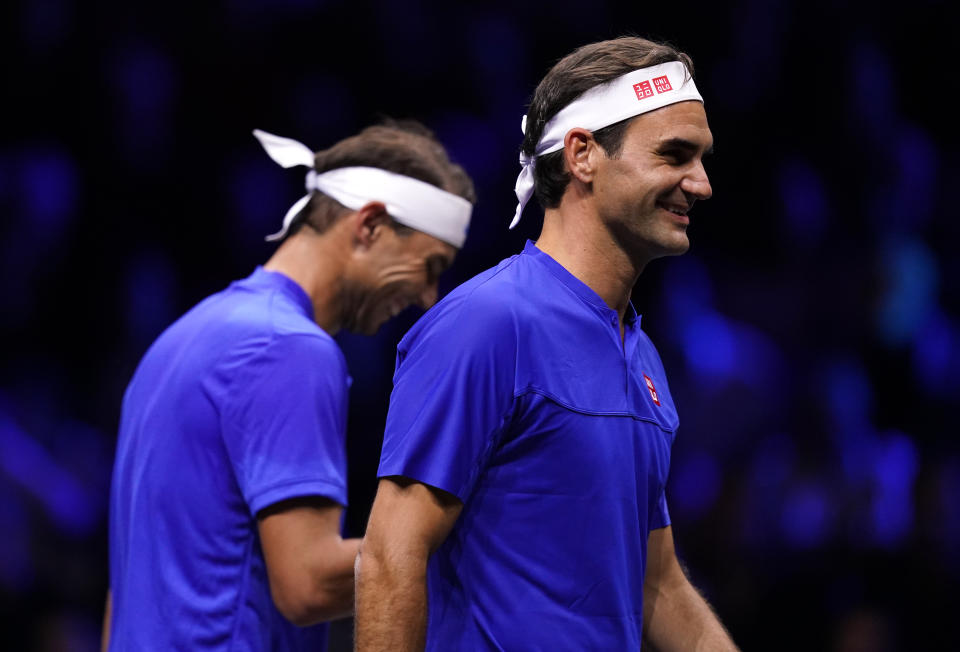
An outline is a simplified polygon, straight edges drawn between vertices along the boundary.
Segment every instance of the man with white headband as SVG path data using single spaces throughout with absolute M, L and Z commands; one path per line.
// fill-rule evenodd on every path
M 327 625 L 305 626 L 352 614 L 354 593 L 353 569 L 359 541 L 340 536 L 347 482 L 345 431 L 349 377 L 343 355 L 332 337 L 342 329 L 368 334 L 411 303 L 429 307 L 436 301 L 438 278 L 464 242 L 474 199 L 472 182 L 427 129 L 415 123 L 390 123 L 371 127 L 316 154 L 299 142 L 258 131 L 254 135 L 278 165 L 307 168 L 307 194 L 288 211 L 280 231 L 267 239 L 281 241 L 271 258 L 246 278 L 201 302 L 164 332 L 142 359 L 124 397 L 111 498 L 110 541 L 110 589 L 105 637 L 113 650 L 325 650 Z
M 379 469 L 380 483 L 357 564 L 357 650 L 638 650 L 643 640 L 659 650 L 736 650 L 716 616 L 686 578 L 675 555 L 665 492 L 671 446 L 679 423 L 661 362 L 629 300 L 638 275 L 652 259 L 686 252 L 690 207 L 712 194 L 702 160 L 712 147 L 712 137 L 688 56 L 669 46 L 637 38 L 623 38 L 584 46 L 558 62 L 538 85 L 525 118 L 515 226 L 532 194 L 546 210 L 538 242 L 456 289 L 418 322 L 402 340 Z

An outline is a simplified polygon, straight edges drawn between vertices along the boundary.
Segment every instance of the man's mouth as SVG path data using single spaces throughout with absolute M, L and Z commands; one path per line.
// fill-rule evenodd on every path
M 687 217 L 688 212 L 690 207 L 686 205 L 674 204 L 663 202 L 658 202 L 658 206 L 678 216 Z

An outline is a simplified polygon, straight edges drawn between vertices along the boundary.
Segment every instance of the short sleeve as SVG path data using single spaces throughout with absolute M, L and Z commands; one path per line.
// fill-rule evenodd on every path
M 666 495 L 666 489 L 668 482 L 671 450 L 675 432 L 671 432 L 668 437 L 669 441 L 667 446 L 659 450 L 654 462 L 658 488 L 650 497 L 648 504 L 648 510 L 647 521 L 649 530 L 660 529 L 671 524 Z
M 671 522 L 666 499 L 665 492 L 662 488 L 649 516 L 649 530 L 659 529 L 669 526 Z
M 511 415 L 514 403 L 514 388 L 517 348 L 517 332 L 514 319 L 507 309 L 484 301 L 465 301 L 447 310 L 442 304 L 426 315 L 400 343 L 378 476 L 404 476 L 446 491 L 466 502 L 475 482 Z
M 318 495 L 346 505 L 346 467 L 345 430 L 349 381 L 342 355 L 334 342 L 321 336 L 296 334 L 275 337 L 241 365 L 231 364 L 231 378 L 221 409 L 221 427 L 224 443 L 242 493 L 252 513 L 288 498 Z

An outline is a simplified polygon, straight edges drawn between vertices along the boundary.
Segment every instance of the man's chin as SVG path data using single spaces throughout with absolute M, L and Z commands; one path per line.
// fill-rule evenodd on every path
M 369 336 L 375 335 L 380 329 L 388 320 L 384 318 L 384 320 L 374 323 L 364 324 L 357 332 L 362 335 Z
M 389 319 L 385 317 L 380 319 L 356 319 L 344 325 L 344 330 L 354 334 L 369 336 L 376 334 L 380 328 Z
M 686 253 L 690 247 L 690 242 L 685 238 L 682 240 L 675 239 L 670 242 L 660 242 L 657 246 L 650 249 L 646 252 L 647 261 L 659 259 L 659 258 L 680 256 Z
M 350 332 L 369 336 L 376 334 L 381 328 L 385 324 L 397 315 L 391 315 L 387 313 L 383 313 L 377 316 L 372 316 L 367 319 L 360 318 Z
M 372 320 L 366 324 L 362 334 L 367 335 L 375 335 L 392 317 L 389 315 L 384 314 L 384 315 Z
M 690 241 L 685 230 L 673 233 L 668 237 L 661 240 L 662 256 L 676 256 L 684 254 L 690 249 Z
M 690 241 L 685 239 L 683 243 L 679 243 L 668 251 L 665 255 L 668 256 L 677 256 L 685 254 L 690 248 Z

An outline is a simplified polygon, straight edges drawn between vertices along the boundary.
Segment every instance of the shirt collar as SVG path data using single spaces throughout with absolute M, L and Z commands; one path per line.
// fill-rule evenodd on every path
M 278 290 L 300 308 L 305 316 L 315 322 L 313 303 L 306 291 L 295 281 L 282 273 L 268 270 L 258 265 L 254 271 L 243 283 L 250 286 Z
M 600 315 L 606 319 L 611 315 L 617 315 L 616 311 L 609 307 L 603 299 L 593 290 L 570 272 L 548 254 L 537 248 L 535 242 L 527 240 L 522 254 L 531 256 L 545 266 L 551 273 L 555 277 L 583 301 L 596 310 Z M 625 316 L 626 324 L 639 326 L 640 315 L 638 315 L 632 303 L 629 301 Z

